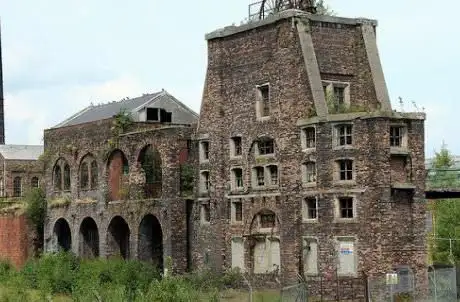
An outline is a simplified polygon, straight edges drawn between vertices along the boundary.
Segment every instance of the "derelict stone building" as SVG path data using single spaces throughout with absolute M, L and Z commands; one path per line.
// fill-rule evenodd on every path
M 192 132 L 192 125 L 196 123 L 198 115 L 165 91 L 152 94 L 146 94 L 140 97 L 101 105 L 91 105 L 55 127 L 45 130 L 45 177 L 48 206 L 45 231 L 45 247 L 47 251 L 70 250 L 83 257 L 112 257 L 135 258 L 155 262 L 160 268 L 163 264 L 163 256 L 171 256 L 178 271 L 185 271 L 187 264 L 187 255 L 186 202 L 181 195 L 180 184 L 180 164 L 187 161 L 189 142 Z
M 285 10 L 243 25 L 226 27 L 207 34 L 208 64 L 200 116 L 196 134 L 199 145 L 199 181 L 197 202 L 201 212 L 193 247 L 196 263 L 222 269 L 238 266 L 258 279 L 295 283 L 298 275 L 347 278 L 384 273 L 394 270 L 411 271 L 424 281 L 426 253 L 425 243 L 424 164 L 424 113 L 396 113 L 392 109 L 376 44 L 376 21 L 315 15 L 302 10 Z

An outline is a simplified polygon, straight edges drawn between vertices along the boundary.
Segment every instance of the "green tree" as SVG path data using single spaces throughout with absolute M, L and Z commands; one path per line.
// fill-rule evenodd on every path
M 454 240 L 451 242 L 447 239 L 460 239 L 460 199 L 448 199 L 446 200 L 438 200 L 431 202 L 430 209 L 434 218 L 434 229 L 433 234 L 435 238 L 430 243 L 430 249 L 432 252 L 432 257 L 435 262 L 442 263 L 460 263 L 460 241 Z M 427 180 L 427 184 L 431 187 L 446 188 L 460 185 L 457 175 L 457 172 L 452 170 L 454 167 L 454 158 L 452 154 L 448 149 L 446 144 L 443 143 L 439 152 L 435 152 L 435 155 L 430 167 L 432 169 L 429 173 Z
M 337 14 L 326 4 L 324 0 L 316 0 L 315 3 L 317 10 L 317 14 L 320 15 L 329 15 L 333 16 Z
M 32 225 L 36 233 L 35 252 L 42 250 L 43 245 L 44 231 L 44 225 L 46 213 L 46 196 L 44 190 L 40 188 L 34 188 L 29 191 L 25 194 L 24 200 L 26 203 L 26 215 L 29 221 Z

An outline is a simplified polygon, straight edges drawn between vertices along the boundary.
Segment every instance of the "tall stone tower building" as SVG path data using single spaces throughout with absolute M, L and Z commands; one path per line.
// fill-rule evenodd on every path
M 399 113 L 392 110 L 376 43 L 376 21 L 316 15 L 302 10 L 288 9 L 240 26 L 229 26 L 206 35 L 208 46 L 208 64 L 197 135 L 200 150 L 198 203 L 200 208 L 200 221 L 193 250 L 197 263 L 220 269 L 239 267 L 257 280 L 265 282 L 279 280 L 286 285 L 296 282 L 298 272 L 307 278 L 344 279 L 395 271 L 405 274 L 412 272 L 425 281 L 424 124 L 425 115 L 421 113 Z
M 1 32 L 1 23 L 0 26 L 0 144 L 5 144 L 5 133 L 4 112 L 4 100 L 3 81 L 3 74 L 2 53 Z

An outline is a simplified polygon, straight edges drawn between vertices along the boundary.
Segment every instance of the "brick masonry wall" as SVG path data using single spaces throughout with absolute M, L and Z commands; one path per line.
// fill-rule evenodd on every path
M 211 220 L 209 224 L 195 223 L 197 240 L 194 251 L 198 266 L 204 266 L 203 259 L 212 256 L 208 265 L 218 270 L 231 267 L 231 237 L 248 237 L 254 216 L 263 208 L 275 212 L 280 222 L 281 262 L 281 279 L 284 284 L 294 283 L 301 264 L 303 235 L 317 238 L 319 271 L 323 275 L 334 275 L 337 268 L 337 236 L 354 237 L 356 245 L 358 274 L 381 274 L 393 269 L 395 265 L 409 265 L 422 280 L 427 275 L 423 268 L 425 249 L 425 204 L 423 199 L 424 183 L 424 119 L 390 113 L 378 115 L 364 114 L 359 119 L 352 114 L 332 115 L 325 121 L 307 117 L 314 104 L 297 31 L 292 25 L 295 20 L 287 18 L 247 30 L 208 40 L 208 65 L 199 124 L 196 135 L 197 139 L 209 140 L 209 162 L 199 164 L 199 170 L 210 170 L 211 193 L 198 200 L 197 206 L 209 200 L 211 205 Z M 368 106 L 369 110 L 379 108 L 360 25 L 336 24 L 329 27 L 312 22 L 311 33 L 322 80 L 350 81 L 351 104 Z M 413 197 L 401 198 L 391 195 L 392 175 L 401 173 L 393 170 L 388 136 L 392 121 L 407 124 L 409 141 L 406 156 L 410 163 L 410 181 L 416 188 Z M 278 163 L 280 186 L 270 190 L 257 190 L 251 187 L 251 170 L 257 161 L 253 153 L 253 143 L 261 136 L 271 137 L 275 143 L 275 155 L 268 162 Z M 357 218 L 350 222 L 338 222 L 334 216 L 334 204 L 337 197 L 353 195 L 357 203 Z M 335 149 L 332 145 L 334 121 L 353 123 L 353 149 Z M 270 82 L 270 119 L 256 120 L 256 85 Z M 355 166 L 355 181 L 347 184 L 334 182 L 335 164 L 339 158 L 353 158 Z M 317 223 L 302 223 L 302 198 L 316 195 L 319 199 L 319 218 Z M 316 126 L 316 150 L 308 154 L 301 151 L 300 123 Z M 303 187 L 301 175 L 301 164 L 307 160 L 317 161 L 317 187 Z M 234 195 L 229 189 L 231 167 L 242 167 L 244 176 L 244 191 Z M 229 201 L 240 197 L 243 202 L 243 224 L 231 225 Z M 231 159 L 229 139 L 234 136 L 242 136 L 242 158 Z M 247 242 L 245 244 L 245 257 L 246 269 L 251 272 L 253 265 Z
M 17 215 L 13 213 L 4 214 L 4 213 L 0 215 L 0 229 L 2 230 L 0 233 L 0 258 L 10 261 L 15 267 L 19 268 L 24 265 L 33 252 L 33 235 L 28 225 L 26 217 L 23 215 Z

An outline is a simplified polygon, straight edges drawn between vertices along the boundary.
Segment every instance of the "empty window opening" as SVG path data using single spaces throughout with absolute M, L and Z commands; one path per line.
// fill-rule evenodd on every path
M 129 259 L 130 243 L 130 231 L 128 225 L 124 219 L 120 216 L 115 216 L 111 221 L 108 228 L 107 237 L 107 243 L 106 252 L 108 257 L 113 257 L 117 258 L 120 257 L 124 259 Z
M 88 189 L 89 181 L 89 175 L 88 166 L 86 162 L 84 162 L 81 164 L 80 171 L 80 188 L 83 189 Z
M 55 247 L 58 251 L 62 250 L 65 251 L 69 251 L 71 248 L 71 231 L 69 225 L 65 219 L 61 218 L 56 221 L 56 222 L 53 229 L 54 237 L 55 242 L 57 246 Z
M 55 191 L 60 191 L 62 188 L 62 176 L 61 167 L 58 165 L 56 165 L 54 169 L 54 187 Z
M 167 110 L 161 109 L 160 112 L 160 122 L 167 122 L 171 123 L 172 121 L 172 113 L 170 112 L 165 111 Z
M 260 215 L 260 227 L 263 228 L 273 228 L 275 227 L 275 223 L 276 217 L 274 213 L 265 213 Z
M 98 168 L 97 163 L 94 159 L 91 163 L 90 173 L 91 177 L 91 189 L 95 190 L 98 186 Z
M 91 217 L 86 217 L 82 222 L 80 228 L 80 236 L 79 245 L 80 253 L 79 253 L 82 258 L 95 258 L 99 256 L 99 237 L 98 228 L 96 223 Z
M 242 169 L 238 168 L 236 168 L 231 171 L 233 171 L 234 185 L 235 188 L 242 188 L 243 186 L 243 174 Z
M 232 140 L 232 150 L 233 148 L 232 156 L 241 156 L 242 154 L 242 138 L 240 137 L 234 137 L 230 140 Z
M 342 125 L 337 127 L 338 143 L 339 146 L 350 145 L 352 145 L 352 125 Z
M 316 146 L 316 131 L 314 127 L 311 127 L 303 129 L 303 133 L 305 141 L 305 143 L 304 148 L 315 148 Z
M 210 186 L 210 180 L 209 173 L 208 171 L 205 171 L 201 172 L 201 191 L 203 192 L 207 192 L 209 190 Z
M 147 117 L 147 121 L 158 121 L 158 108 L 147 108 L 146 111 Z
M 21 177 L 15 177 L 13 181 L 13 197 L 21 197 L 22 195 L 22 181 Z
M 308 162 L 304 164 L 305 176 L 305 182 L 308 183 L 312 183 L 316 182 L 316 163 L 314 162 Z
M 270 185 L 278 185 L 278 180 L 279 182 L 278 175 L 278 167 L 274 165 L 270 165 L 269 167 L 268 165 L 268 169 L 270 177 Z
M 203 141 L 200 143 L 201 159 L 204 161 L 209 160 L 209 142 L 207 141 Z
M 390 128 L 390 146 L 393 147 L 402 147 L 403 145 L 403 127 L 393 126 L 391 127 Z
M 310 275 L 317 275 L 318 273 L 318 263 L 317 259 L 318 255 L 318 247 L 317 240 L 313 238 L 308 238 L 303 240 L 303 260 L 304 270 L 305 274 Z
M 206 203 L 202 203 L 201 206 L 201 218 L 202 222 L 210 222 L 211 218 L 210 203 L 208 202 Z
M 339 165 L 339 179 L 342 180 L 353 180 L 353 161 L 351 160 L 340 160 L 338 161 Z
M 306 219 L 311 219 L 309 220 L 317 219 L 318 217 L 318 208 L 317 199 L 315 198 L 306 198 L 305 201 L 306 215 Z
M 258 151 L 259 155 L 265 155 L 274 154 L 274 141 L 271 139 L 265 139 L 258 141 Z
M 139 226 L 138 245 L 138 254 L 139 260 L 153 264 L 160 272 L 163 271 L 163 235 L 161 225 L 157 218 L 150 214 L 144 217 L 141 222 Z
M 236 222 L 242 222 L 243 220 L 243 205 L 241 201 L 241 200 L 237 201 L 232 202 L 233 221 Z
M 270 87 L 267 83 L 267 85 L 258 86 L 259 97 L 260 99 L 261 104 L 260 109 L 261 107 L 260 113 L 261 117 L 265 117 L 270 115 L 270 105 L 269 107 L 270 99 Z
M 354 216 L 353 198 L 351 197 L 341 197 L 340 199 L 339 197 L 340 214 L 340 218 L 353 218 Z
M 66 191 L 70 191 L 71 182 L 70 167 L 68 164 L 65 164 L 64 169 L 64 179 L 63 190 Z
M 156 150 L 150 145 L 143 148 L 139 156 L 139 160 L 145 177 L 145 181 L 143 190 L 144 192 L 144 198 L 157 198 L 161 197 L 162 191 L 162 163 L 160 153 Z
M 262 167 L 256 167 L 255 170 L 256 182 L 257 186 L 263 186 L 265 185 L 265 181 L 264 168 Z
M 31 182 L 31 187 L 34 188 L 38 188 L 39 186 L 39 181 L 38 177 L 32 177 Z

